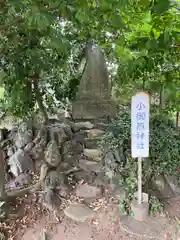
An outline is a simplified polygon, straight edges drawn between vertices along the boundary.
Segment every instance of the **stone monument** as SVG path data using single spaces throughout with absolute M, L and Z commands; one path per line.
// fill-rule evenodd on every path
M 77 120 L 83 119 L 86 120 L 103 119 L 105 118 L 114 117 L 116 113 L 116 107 L 114 103 L 111 98 L 111 92 L 109 84 L 108 73 L 106 63 L 103 54 L 98 45 L 94 45 L 90 44 L 86 49 L 86 65 L 81 79 L 76 97 L 72 105 L 72 114 L 74 119 Z

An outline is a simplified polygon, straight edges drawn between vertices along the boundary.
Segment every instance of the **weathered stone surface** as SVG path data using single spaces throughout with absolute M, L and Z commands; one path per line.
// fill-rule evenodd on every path
M 57 145 L 56 141 L 52 140 L 48 143 L 45 155 L 45 159 L 48 164 L 50 164 L 50 166 L 56 167 L 60 164 L 62 159 L 61 160 L 61 155 L 59 151 L 58 145 Z
M 24 147 L 24 151 L 29 152 L 30 152 L 30 149 L 31 151 L 34 146 L 34 144 L 35 143 L 31 142 L 29 143 Z
M 98 149 L 84 149 L 84 155 L 90 159 L 91 159 L 95 161 L 99 161 L 97 162 L 101 161 L 101 151 Z
M 78 197 L 82 197 L 88 199 L 86 198 L 93 199 L 94 199 L 100 196 L 101 196 L 101 188 L 94 186 L 92 186 L 88 184 L 79 184 L 76 189 L 76 194 Z
M 68 124 L 67 124 L 64 123 L 59 126 L 64 129 L 65 132 L 69 139 L 71 139 L 73 135 L 72 129 L 70 125 Z
M 9 167 L 10 165 L 10 170 L 15 177 L 17 177 L 20 173 L 24 172 L 24 173 L 28 171 L 34 171 L 34 165 L 32 160 L 23 150 L 19 149 L 9 158 L 8 163 Z
M 109 116 L 115 115 L 116 109 L 114 105 L 111 100 L 111 92 L 109 84 L 107 66 L 103 54 L 98 46 L 93 45 L 89 45 L 86 50 L 86 61 L 87 59 L 85 70 L 79 85 L 78 93 L 72 107 L 73 119 L 96 119 L 103 118 Z
M 176 177 L 174 176 L 166 176 L 166 179 L 168 183 L 172 189 L 172 190 L 178 194 L 180 194 L 180 186 Z
M 32 141 L 33 136 L 33 132 L 32 125 L 27 122 L 21 122 L 19 125 L 18 129 L 14 136 L 14 140 L 15 144 L 18 149 L 25 146 L 27 144 Z
M 93 183 L 95 185 L 101 187 L 105 187 L 106 188 L 109 184 L 110 180 L 109 179 L 105 174 L 102 168 L 101 172 L 98 173 Z
M 65 182 L 64 175 L 63 175 L 59 173 L 55 170 L 50 170 L 47 174 L 44 180 L 43 184 L 43 188 L 46 189 L 52 189 L 50 190 L 61 189 L 59 188 L 64 187 L 65 184 L 63 183 Z
M 89 100 L 76 100 L 73 104 L 73 118 L 76 119 L 87 119 L 85 120 L 103 119 L 110 118 L 112 115 L 114 118 L 116 111 L 116 106 L 115 106 L 113 101 L 109 100 L 91 100 L 87 99 Z
M 85 132 L 87 132 L 88 137 L 91 138 L 102 136 L 105 132 L 103 130 L 97 129 L 93 129 L 89 130 L 85 130 Z
M 63 185 L 65 186 L 60 186 L 62 187 L 58 190 L 60 191 L 58 192 L 61 197 L 66 198 L 67 198 L 68 194 L 69 194 L 69 190 L 67 186 Z
M 95 173 L 93 172 L 90 174 L 86 172 L 83 170 L 84 171 L 79 171 L 74 173 L 73 175 L 73 179 L 75 182 L 75 183 L 80 181 L 83 180 L 83 181 L 88 183 L 91 184 L 93 183 L 95 178 L 96 178 Z
M 84 132 L 76 132 L 73 136 L 73 140 L 74 140 L 84 146 L 85 142 L 86 133 Z
M 29 185 L 31 181 L 31 179 L 30 175 L 25 173 L 21 173 L 20 175 L 15 178 L 15 182 L 16 186 L 22 186 Z
M 35 145 L 31 151 L 30 154 L 36 165 L 36 161 L 40 161 L 43 160 L 44 162 L 45 157 L 45 153 L 44 151 L 45 147 L 41 145 L 41 141 L 40 143 Z
M 115 175 L 116 172 L 121 172 L 122 169 L 125 164 L 124 159 L 124 157 L 119 154 L 119 150 L 117 149 L 108 149 L 107 152 L 105 148 L 104 147 L 105 156 L 103 158 L 103 163 L 105 167 L 104 168 L 106 176 L 110 179 L 112 179 Z
M 70 140 L 70 141 L 65 142 L 62 149 L 62 153 L 63 161 L 68 163 L 72 166 L 77 166 L 78 160 L 79 159 L 81 154 L 83 151 L 83 146 L 79 143 L 74 140 Z
M 64 210 L 65 215 L 73 220 L 80 222 L 84 222 L 90 218 L 93 217 L 94 213 L 91 209 L 86 206 L 82 204 L 73 204 L 69 206 Z
M 50 140 L 55 140 L 60 147 L 61 145 L 61 144 L 65 142 L 68 138 L 68 137 L 64 129 L 65 128 L 62 128 L 58 126 L 51 126 L 49 130 Z
M 102 122 L 97 122 L 96 124 L 95 122 L 95 127 L 101 130 L 106 130 L 109 125 L 109 124 Z
M 97 137 L 95 138 L 85 138 L 85 147 L 89 149 L 92 149 L 97 147 L 99 142 L 100 142 L 101 138 Z
M 13 147 L 8 147 L 7 150 L 7 156 L 10 157 L 15 153 L 15 152 Z
M 76 127 L 80 130 L 80 129 L 83 130 L 92 129 L 94 126 L 95 125 L 90 122 L 86 121 L 87 122 L 79 122 L 75 123 Z
M 151 180 L 151 185 L 149 186 L 153 187 L 151 188 L 156 190 L 157 197 L 160 199 L 174 198 L 177 195 L 173 190 L 166 179 L 163 175 L 160 175 L 158 176 L 154 179 Z
M 63 146 L 63 155 L 65 156 L 66 154 L 70 154 L 76 156 L 74 155 L 78 155 L 82 153 L 83 152 L 83 148 L 82 145 L 74 140 L 70 140 L 70 141 L 65 142 Z
M 71 165 L 67 162 L 63 162 L 65 161 L 61 162 L 57 169 L 58 172 L 64 172 L 70 169 L 71 167 Z
M 160 240 L 165 239 L 161 237 L 164 235 L 165 236 L 166 231 L 168 231 L 169 222 L 167 218 L 160 217 L 158 218 L 151 218 L 149 217 L 146 222 L 142 222 L 138 221 L 130 216 L 123 216 L 125 217 L 121 217 L 121 229 L 126 232 L 130 234 L 132 234 L 138 237 L 145 238 L 145 239 Z
M 79 162 L 79 166 L 84 170 L 87 172 L 94 172 L 99 173 L 101 169 L 101 164 L 97 163 L 99 162 L 89 161 L 85 159 L 80 159 Z
M 55 140 L 54 139 L 57 141 L 58 145 L 60 145 L 65 141 L 72 138 L 73 134 L 73 130 L 71 124 L 63 123 L 57 123 L 59 122 L 55 123 L 49 127 L 50 137 L 51 140 Z

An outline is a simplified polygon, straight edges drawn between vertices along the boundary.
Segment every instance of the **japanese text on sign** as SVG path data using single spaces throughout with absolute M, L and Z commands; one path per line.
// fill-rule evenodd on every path
M 132 97 L 131 110 L 131 147 L 132 157 L 136 158 L 137 157 L 148 157 L 149 155 L 149 98 L 148 94 L 144 93 L 145 92 L 141 92 Z

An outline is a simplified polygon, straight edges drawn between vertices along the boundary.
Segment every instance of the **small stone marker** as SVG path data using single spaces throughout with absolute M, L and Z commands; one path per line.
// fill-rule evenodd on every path
M 65 215 L 73 220 L 80 222 L 84 222 L 88 219 L 92 217 L 93 217 L 94 213 L 92 210 L 85 205 L 81 204 L 73 204 L 69 206 L 64 210 Z

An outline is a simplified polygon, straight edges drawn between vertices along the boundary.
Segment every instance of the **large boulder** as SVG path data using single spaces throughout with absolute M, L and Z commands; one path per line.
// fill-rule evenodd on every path
M 9 167 L 10 165 L 10 170 L 12 174 L 16 177 L 21 173 L 25 173 L 29 171 L 35 172 L 34 171 L 34 164 L 32 160 L 22 149 L 18 149 L 9 159 L 8 162 Z
M 33 130 L 32 125 L 27 123 L 28 122 L 22 122 L 21 124 L 20 122 L 17 132 L 13 135 L 15 144 L 17 148 L 18 149 L 23 147 L 28 144 L 28 143 L 32 141 L 33 137 Z

